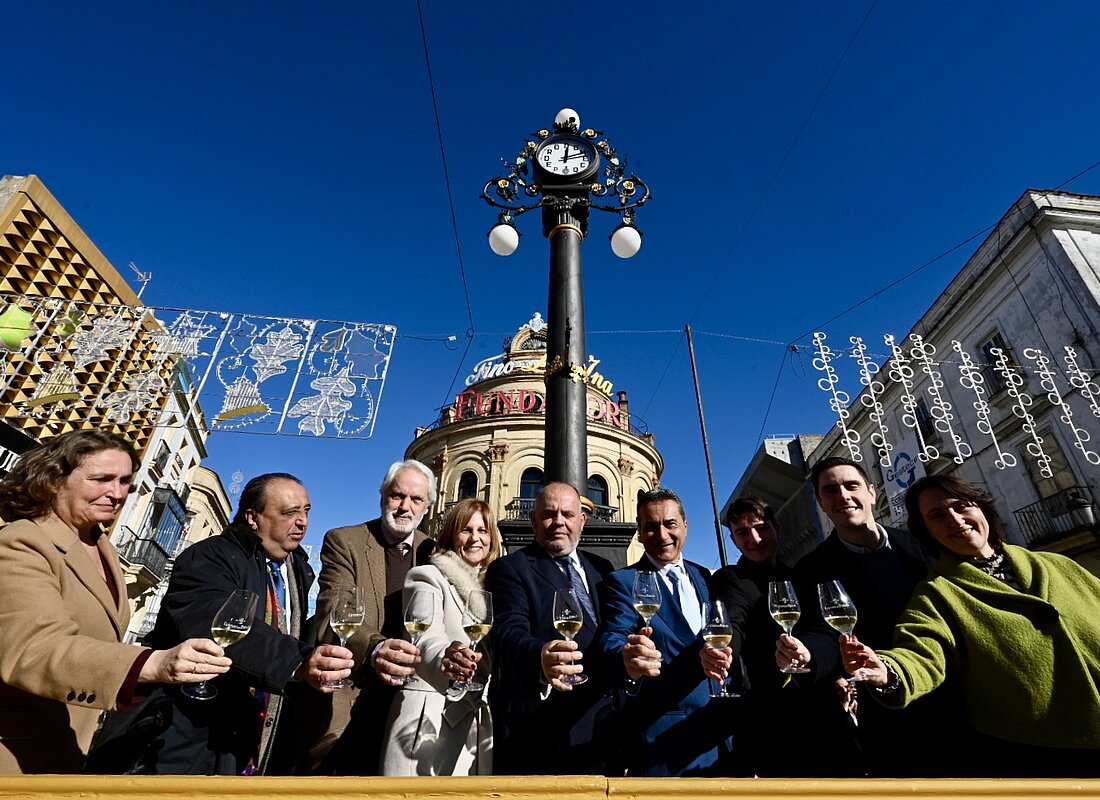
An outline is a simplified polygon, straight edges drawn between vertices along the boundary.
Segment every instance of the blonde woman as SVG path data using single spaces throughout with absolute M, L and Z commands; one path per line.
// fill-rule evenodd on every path
M 485 684 L 491 671 L 484 652 L 473 650 L 462 626 L 462 616 L 472 592 L 483 589 L 485 567 L 501 555 L 501 540 L 489 505 L 478 499 L 466 499 L 456 504 L 445 517 L 437 546 L 428 564 L 410 569 L 403 589 L 406 607 L 413 592 L 427 592 L 435 604 L 432 626 L 421 637 L 418 644 L 422 658 L 416 669 L 419 680 L 401 689 L 390 710 L 381 767 L 384 776 L 492 774 L 492 725 L 486 692 L 458 689 L 451 684 L 476 676 Z

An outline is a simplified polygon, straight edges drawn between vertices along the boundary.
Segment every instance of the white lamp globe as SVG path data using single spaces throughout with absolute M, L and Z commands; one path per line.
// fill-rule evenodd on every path
M 504 222 L 493 227 L 489 234 L 489 243 L 490 247 L 495 254 L 502 256 L 509 256 L 514 253 L 518 246 L 519 242 L 519 232 L 512 226 Z
M 556 128 L 561 129 L 563 128 L 572 130 L 574 132 L 578 131 L 580 123 L 579 115 L 573 108 L 564 108 L 556 115 L 554 123 Z
M 612 250 L 616 256 L 625 259 L 630 258 L 637 254 L 641 245 L 641 235 L 635 227 L 623 224 L 619 226 L 610 237 Z

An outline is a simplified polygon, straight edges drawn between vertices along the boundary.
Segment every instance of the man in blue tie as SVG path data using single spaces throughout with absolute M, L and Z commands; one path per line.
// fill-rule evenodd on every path
M 489 640 L 495 668 L 489 694 L 494 723 L 494 770 L 499 774 L 602 774 L 607 771 L 606 746 L 616 744 L 616 736 L 607 729 L 613 720 L 606 679 L 596 657 L 584 658 L 584 651 L 594 645 L 602 580 L 613 568 L 607 560 L 577 549 L 586 518 L 577 489 L 566 483 L 550 483 L 541 490 L 531 515 L 534 543 L 491 563 L 486 573 L 486 587 L 493 595 L 495 622 Z M 554 629 L 554 598 L 557 591 L 573 589 L 582 608 L 583 624 L 572 642 L 561 638 Z M 583 674 L 589 678 L 582 684 L 566 683 L 567 676 Z
M 256 616 L 246 637 L 226 648 L 234 664 L 228 673 L 211 682 L 219 692 L 212 700 L 194 700 L 175 690 L 169 693 L 174 706 L 170 724 L 158 742 L 156 771 L 164 773 L 201 774 L 279 773 L 287 767 L 283 748 L 290 747 L 294 726 L 286 723 L 284 695 L 293 691 L 332 693 L 325 683 L 348 676 L 354 664 L 351 651 L 335 644 L 315 645 L 306 631 L 309 589 L 315 575 L 300 547 L 307 529 L 311 507 L 308 493 L 297 477 L 286 473 L 269 473 L 255 477 L 244 486 L 236 516 L 223 533 L 190 546 L 178 556 L 155 628 L 148 637 L 150 643 L 173 643 L 197 636 L 208 635 L 216 612 L 234 590 L 245 589 L 258 596 Z
M 707 649 L 701 636 L 704 623 L 703 604 L 710 602 L 706 569 L 681 557 L 689 529 L 680 498 L 669 489 L 660 488 L 639 494 L 637 514 L 639 538 L 646 552 L 636 564 L 613 572 L 604 583 L 602 614 L 604 626 L 599 643 L 602 658 L 626 691 L 621 724 L 627 738 L 623 745 L 628 775 L 667 776 L 706 776 L 718 760 L 720 750 L 729 746 L 722 717 L 729 714 L 728 700 L 711 700 L 707 673 L 725 677 L 733 656 L 731 649 Z M 632 598 L 635 576 L 642 571 L 657 572 L 662 599 L 659 610 L 645 627 Z

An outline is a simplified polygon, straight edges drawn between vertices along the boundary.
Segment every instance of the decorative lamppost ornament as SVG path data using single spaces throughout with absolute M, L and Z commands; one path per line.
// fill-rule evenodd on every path
M 517 217 L 542 208 L 543 235 L 550 241 L 550 262 L 546 383 L 545 480 L 571 483 L 583 496 L 587 490 L 586 391 L 583 373 L 587 358 L 584 328 L 583 288 L 581 266 L 581 243 L 587 235 L 590 209 L 618 214 L 621 221 L 610 237 L 612 251 L 621 258 L 630 258 L 640 250 L 642 234 L 635 225 L 637 209 L 651 198 L 647 184 L 634 174 L 626 174 L 624 163 L 600 131 L 580 128 L 579 115 L 568 107 L 557 114 L 552 130 L 540 129 L 526 143 L 515 162 L 503 161 L 508 173 L 487 181 L 480 196 L 499 211 L 498 221 L 488 234 L 490 248 L 499 255 L 509 256 L 518 248 L 520 235 L 514 224 Z

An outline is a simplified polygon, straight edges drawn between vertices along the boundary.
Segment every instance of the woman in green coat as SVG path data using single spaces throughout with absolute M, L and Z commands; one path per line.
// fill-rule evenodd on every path
M 1053 553 L 1033 551 L 1005 543 L 1002 524 L 987 492 L 957 477 L 939 475 L 922 478 L 905 495 L 910 529 L 939 558 L 928 579 L 918 585 L 896 628 L 892 648 L 876 652 L 851 637 L 842 637 L 842 654 L 849 674 L 863 668 L 872 695 L 886 706 L 901 708 L 950 679 L 959 680 L 970 723 L 983 737 L 974 751 L 975 776 L 1055 776 L 1082 777 L 1100 774 L 1100 580 L 1072 560 Z

